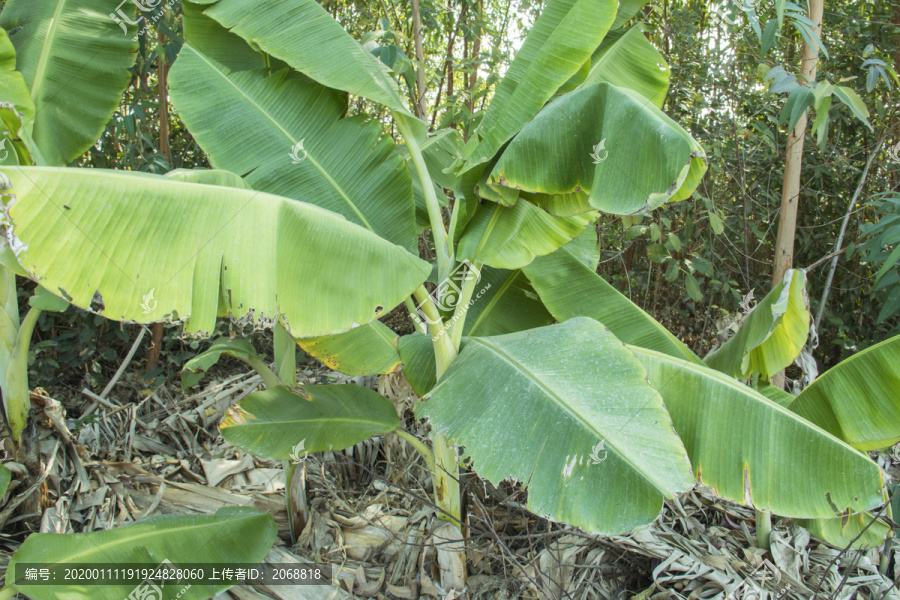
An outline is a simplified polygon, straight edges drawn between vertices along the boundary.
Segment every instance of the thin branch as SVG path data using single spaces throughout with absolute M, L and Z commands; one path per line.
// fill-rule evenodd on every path
M 874 149 L 869 156 L 860 178 L 859 182 L 847 208 L 841 227 L 840 232 L 834 247 L 836 249 L 841 247 L 849 220 L 867 178 L 870 167 L 881 146 L 885 139 L 887 134 L 884 134 L 876 144 Z M 833 257 L 831 266 L 826 281 L 814 323 L 814 328 L 818 331 L 830 291 L 839 257 L 837 252 Z
M 830 253 L 808 266 L 803 269 L 808 272 L 815 269 L 829 260 L 836 257 L 844 252 L 848 249 L 845 247 L 838 251 Z

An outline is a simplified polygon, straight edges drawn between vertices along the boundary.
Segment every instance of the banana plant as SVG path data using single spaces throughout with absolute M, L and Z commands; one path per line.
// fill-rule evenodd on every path
M 656 519 L 664 500 L 703 482 L 727 499 L 795 518 L 824 518 L 874 509 L 885 500 L 880 470 L 863 453 L 731 375 L 779 365 L 785 354 L 764 348 L 767 341 L 795 335 L 793 279 L 786 282 L 756 320 L 768 335 L 747 335 L 707 363 L 595 274 L 599 257 L 594 228 L 600 213 L 629 216 L 689 197 L 707 169 L 703 148 L 657 107 L 669 84 L 666 63 L 645 37 L 622 28 L 641 4 L 611 0 L 549 0 L 497 89 L 479 125 L 467 141 L 452 131 L 431 132 L 411 113 L 392 73 L 354 39 L 314 0 L 190 0 L 184 4 L 186 42 L 169 76 L 172 102 L 216 169 L 164 176 L 48 166 L 2 166 L 6 233 L 16 261 L 29 276 L 72 304 L 124 322 L 183 321 L 186 332 L 211 332 L 220 316 L 258 327 L 275 327 L 282 358 L 287 335 L 311 355 L 345 372 L 363 374 L 403 371 L 422 399 L 415 411 L 430 427 L 431 446 L 403 430 L 390 401 L 361 386 L 295 386 L 240 343 L 221 343 L 189 366 L 189 383 L 224 352 L 259 368 L 268 387 L 232 407 L 221 426 L 223 437 L 251 453 L 285 461 L 305 452 L 344 449 L 370 436 L 396 433 L 422 452 L 430 469 L 439 517 L 457 526 L 463 522 L 458 481 L 461 461 L 495 483 L 512 477 L 528 487 L 528 507 L 539 515 L 602 533 L 624 533 Z M 364 115 L 346 116 L 349 93 L 387 107 L 404 140 L 401 149 Z M 418 333 L 398 337 L 376 320 L 401 303 L 408 308 Z M 427 223 L 436 257 L 431 265 L 416 254 L 417 214 Z M 447 190 L 454 196 L 447 220 L 442 210 Z M 141 303 L 153 291 L 156 306 Z

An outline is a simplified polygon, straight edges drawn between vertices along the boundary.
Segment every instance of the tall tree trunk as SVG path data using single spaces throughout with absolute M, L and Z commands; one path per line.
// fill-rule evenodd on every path
M 474 94 L 478 76 L 479 60 L 481 42 L 483 33 L 481 28 L 482 10 L 482 0 L 476 0 L 475 26 L 476 36 L 473 43 L 472 56 L 472 68 L 468 87 L 469 91 L 469 100 L 468 104 L 470 115 L 474 113 Z
M 422 25 L 419 7 L 419 0 L 412 0 L 413 32 L 416 59 L 418 63 L 417 74 L 417 93 L 416 112 L 418 117 L 425 122 L 426 119 L 425 88 L 425 67 L 422 34 Z
M 807 115 L 805 112 L 787 138 L 785 168 L 779 224 L 774 261 L 773 286 L 782 280 L 786 271 L 792 267 L 799 195 L 804 139 L 807 126 Z M 817 68 L 817 49 L 804 44 L 802 55 L 801 74 L 809 81 L 815 80 Z M 810 18 L 816 25 L 816 34 L 820 36 L 823 11 L 823 0 L 810 0 Z
M 159 33 L 160 48 L 161 52 L 158 57 L 158 85 L 159 107 L 159 153 L 162 154 L 171 169 L 172 164 L 171 152 L 169 142 L 169 128 L 168 119 L 169 115 L 167 78 L 168 74 L 168 67 L 163 46 L 165 39 L 163 34 Z M 164 331 L 164 324 L 160 322 L 153 324 L 152 337 L 146 365 L 146 372 L 155 369 L 158 364 Z

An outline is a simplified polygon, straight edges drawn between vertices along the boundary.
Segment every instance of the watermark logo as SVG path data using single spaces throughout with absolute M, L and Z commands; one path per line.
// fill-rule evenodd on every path
M 166 559 L 151 571 L 156 576 L 147 578 L 135 587 L 124 600 L 163 600 L 163 589 L 166 579 L 174 575 L 176 571 L 175 566 L 170 560 Z M 180 598 L 192 586 L 188 584 L 180 590 L 174 598 Z
M 593 164 L 600 164 L 605 161 L 608 157 L 608 152 L 605 148 L 606 138 L 603 138 L 598 144 L 593 147 L 593 151 L 590 155 L 593 160 Z M 603 154 L 601 158 L 601 151 Z
M 608 452 L 605 448 L 605 440 L 602 440 L 592 447 L 592 451 L 589 457 L 589 464 L 594 464 L 592 465 L 600 464 L 605 461 L 608 455 Z M 600 455 L 601 451 L 603 453 L 601 457 Z
M 292 448 L 290 455 L 291 462 L 296 465 L 302 463 L 308 457 L 309 453 L 305 449 L 305 438 L 302 440 Z
M 789 583 L 782 585 L 782 573 L 771 561 L 765 560 L 726 596 L 726 600 L 757 600 L 765 596 L 777 600 L 783 598 L 792 587 Z M 773 588 L 777 589 L 775 593 L 769 592 Z
M 888 149 L 888 161 L 895 163 L 900 164 L 900 141 L 896 144 Z
M 144 314 L 148 314 L 155 310 L 158 304 L 154 297 L 155 287 L 150 292 L 144 295 L 141 303 L 140 304 Z
M 123 0 L 116 8 L 114 12 L 108 15 L 112 20 L 122 28 L 124 34 L 127 35 L 128 31 L 127 29 L 128 25 L 133 25 L 137 26 L 141 21 L 145 21 L 145 26 L 131 39 L 136 40 L 141 33 L 145 33 L 149 27 L 143 15 L 139 15 L 136 20 L 132 20 L 121 8 L 130 3 L 135 5 L 140 12 L 145 12 L 149 13 L 162 5 L 164 0 Z M 160 10 L 157 14 L 152 17 L 151 22 L 154 23 L 164 16 L 165 11 Z M 167 4 L 170 8 L 174 6 L 176 0 L 168 0 Z
M 449 322 L 444 323 L 440 317 L 432 320 L 423 309 L 420 302 L 416 307 L 417 313 L 425 321 L 432 325 L 443 325 L 439 333 L 433 336 L 431 340 L 436 341 L 449 330 L 457 320 L 465 316 L 468 310 L 485 292 L 491 288 L 491 284 L 487 285 L 471 298 L 466 306 L 458 307 L 462 294 L 463 287 L 468 280 L 473 277 L 476 285 L 481 279 L 481 272 L 469 260 L 462 260 L 450 275 L 437 286 L 436 290 L 430 293 L 430 299 L 437 308 L 442 311 L 455 313 Z
M 449 276 L 438 285 L 435 291 L 430 294 L 431 299 L 439 310 L 448 311 L 454 310 L 459 302 L 463 286 L 470 277 L 475 277 L 476 285 L 481 279 L 481 273 L 469 260 L 462 260 Z M 420 304 L 416 307 L 420 317 L 430 324 L 439 324 L 441 321 L 431 321 L 422 309 Z
M 303 146 L 304 144 L 304 139 L 302 139 L 292 147 L 292 151 L 288 154 L 292 160 L 292 164 L 298 164 L 307 158 L 307 153 Z M 301 151 L 303 154 L 302 156 L 298 156 Z

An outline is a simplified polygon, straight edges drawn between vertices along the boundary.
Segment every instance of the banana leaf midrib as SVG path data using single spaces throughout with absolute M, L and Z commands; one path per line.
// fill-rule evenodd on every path
M 38 93 L 41 89 L 45 71 L 52 53 L 51 50 L 56 40 L 56 33 L 60 22 L 60 18 L 66 5 L 68 0 L 59 0 L 48 30 L 46 38 L 50 42 L 42 44 L 42 50 L 40 58 L 38 62 L 33 81 L 31 83 L 31 97 L 37 111 L 38 101 L 37 103 Z

